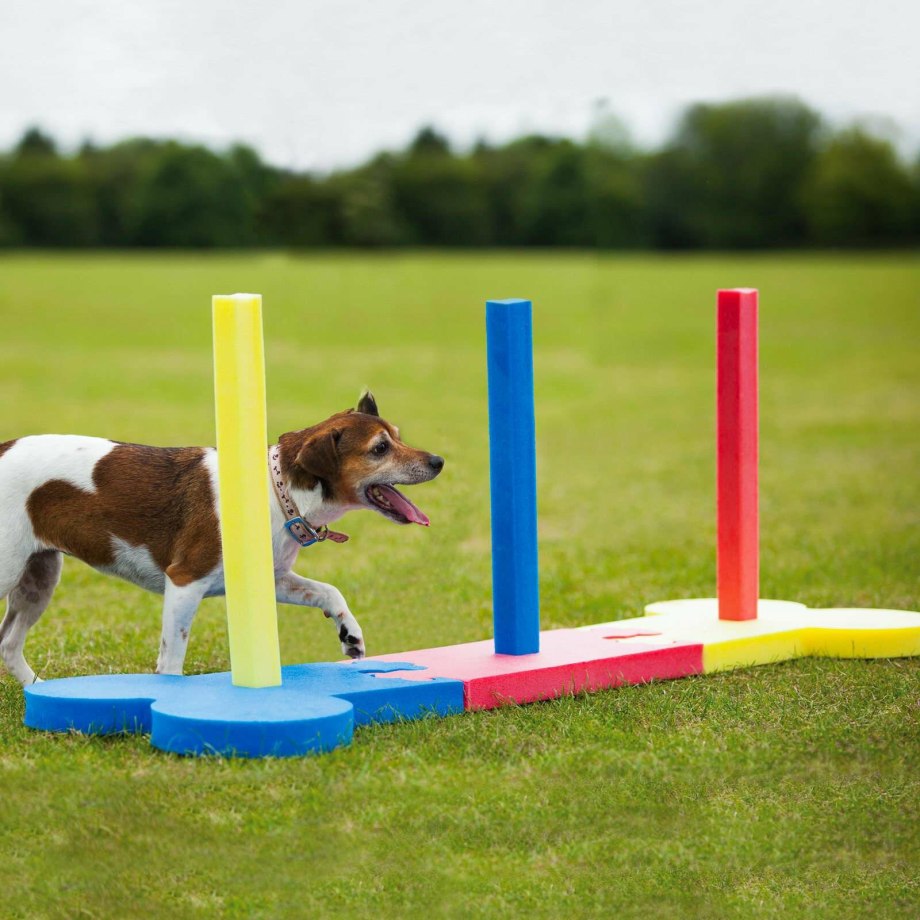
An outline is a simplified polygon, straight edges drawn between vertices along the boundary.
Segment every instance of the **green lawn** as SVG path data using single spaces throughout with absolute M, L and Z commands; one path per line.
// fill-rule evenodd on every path
M 601 257 L 539 253 L 444 255 L 8 255 L 0 258 L 0 440 L 34 432 L 74 432 L 166 445 L 213 442 L 209 300 L 211 293 L 255 290 L 265 297 L 270 435 L 305 426 L 350 405 L 366 383 L 406 440 L 446 456 L 444 475 L 410 494 L 432 516 L 432 529 L 394 527 L 375 514 L 344 519 L 350 543 L 305 550 L 297 569 L 340 586 L 361 621 L 371 654 L 485 638 L 491 623 L 483 299 L 530 296 L 535 304 L 542 614 L 545 629 L 637 615 L 649 600 L 712 595 L 714 578 L 714 289 L 744 284 L 761 288 L 762 595 L 822 606 L 920 607 L 920 263 L 910 256 Z M 0 675 L 1 917 L 770 917 L 917 917 L 920 903 L 920 660 L 877 662 L 809 660 L 442 720 L 362 729 L 350 747 L 318 759 L 249 762 L 182 759 L 153 751 L 145 739 L 40 735 L 22 728 L 22 690 Z M 25 649 L 41 676 L 153 669 L 159 633 L 159 599 L 67 560 L 60 590 Z M 329 660 L 340 655 L 333 631 L 317 611 L 283 607 L 279 612 L 283 661 Z M 194 627 L 186 669 L 201 672 L 229 667 L 222 601 L 208 600 Z

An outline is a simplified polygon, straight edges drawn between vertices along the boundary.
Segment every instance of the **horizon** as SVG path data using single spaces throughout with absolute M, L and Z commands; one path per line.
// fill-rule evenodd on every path
M 68 151 L 87 140 L 102 146 L 134 136 L 174 139 L 221 149 L 238 142 L 254 147 L 267 162 L 285 169 L 325 173 L 351 168 L 381 151 L 401 149 L 427 124 L 446 136 L 455 150 L 467 150 L 480 138 L 497 145 L 531 133 L 584 140 L 601 99 L 627 125 L 638 148 L 661 146 L 686 105 L 765 96 L 794 96 L 820 113 L 834 129 L 862 121 L 894 142 L 901 155 L 916 156 L 920 143 L 920 81 L 916 81 L 912 43 L 920 25 L 920 9 L 905 0 L 896 0 L 881 11 L 868 11 L 856 0 L 778 1 L 765 11 L 755 0 L 739 0 L 729 13 L 651 0 L 640 9 L 619 10 L 595 0 L 566 11 L 549 4 L 511 0 L 497 10 L 478 0 L 460 10 L 442 0 L 420 10 L 403 0 L 384 0 L 351 22 L 335 4 L 281 1 L 267 10 L 237 9 L 230 18 L 218 0 L 204 0 L 190 11 L 177 0 L 113 9 L 96 0 L 75 7 L 60 0 L 48 0 L 40 6 L 0 12 L 9 51 L 0 62 L 0 147 L 10 148 L 29 126 L 38 125 Z
M 691 101 L 675 113 L 670 123 L 656 142 L 643 142 L 637 139 L 629 124 L 603 101 L 596 102 L 593 108 L 597 119 L 578 134 L 537 130 L 525 131 L 497 139 L 479 136 L 460 142 L 436 123 L 418 124 L 400 143 L 371 150 L 353 162 L 344 162 L 324 169 L 293 166 L 275 161 L 256 143 L 231 137 L 215 142 L 194 135 L 141 133 L 127 134 L 104 140 L 89 136 L 72 140 L 62 139 L 43 124 L 34 122 L 25 125 L 19 135 L 0 147 L 0 155 L 11 153 L 28 132 L 35 130 L 52 141 L 58 154 L 65 157 L 77 156 L 85 146 L 103 149 L 123 143 L 139 140 L 204 147 L 220 155 L 239 145 L 252 148 L 264 164 L 274 169 L 323 177 L 356 169 L 380 155 L 397 155 L 406 151 L 421 132 L 430 129 L 447 141 L 452 155 L 464 156 L 472 153 L 479 143 L 498 148 L 528 137 L 539 137 L 582 144 L 590 143 L 593 130 L 602 125 L 602 120 L 612 119 L 615 126 L 625 129 L 624 137 L 631 152 L 638 155 L 653 153 L 665 147 L 674 136 L 684 115 L 690 108 L 699 105 L 716 107 L 736 103 L 775 99 L 794 100 L 808 107 L 818 115 L 824 127 L 832 134 L 854 127 L 892 144 L 899 158 L 907 165 L 920 158 L 920 135 L 908 147 L 904 134 L 891 119 L 869 117 L 838 121 L 800 97 L 789 94 L 764 94 L 757 96 Z

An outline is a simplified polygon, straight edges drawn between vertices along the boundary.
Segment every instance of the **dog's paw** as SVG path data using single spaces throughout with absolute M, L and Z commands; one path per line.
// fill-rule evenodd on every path
M 354 659 L 359 659 L 364 658 L 366 653 L 364 641 L 359 627 L 355 624 L 350 628 L 344 624 L 342 624 L 339 631 L 339 638 L 343 652 L 348 657 Z

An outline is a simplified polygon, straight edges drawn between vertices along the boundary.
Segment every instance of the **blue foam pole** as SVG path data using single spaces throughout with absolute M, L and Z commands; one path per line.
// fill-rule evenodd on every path
M 486 314 L 489 411 L 494 643 L 496 654 L 523 655 L 539 652 L 539 613 L 536 470 L 531 301 L 513 299 L 487 302 Z

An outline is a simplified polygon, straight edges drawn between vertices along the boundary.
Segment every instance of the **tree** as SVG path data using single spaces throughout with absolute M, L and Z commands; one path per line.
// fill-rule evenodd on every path
M 45 134 L 37 127 L 33 126 L 25 131 L 15 148 L 14 153 L 16 157 L 28 157 L 32 156 L 49 157 L 57 157 L 57 150 L 53 138 Z
M 170 142 L 157 152 L 138 181 L 132 223 L 132 239 L 140 245 L 189 247 L 244 246 L 253 244 L 257 238 L 255 207 L 229 157 L 222 157 L 203 147 L 190 147 Z
M 911 227 L 908 235 L 909 239 L 916 241 L 920 240 L 920 155 L 915 160 L 910 174 L 912 187 L 911 200 Z
M 19 227 L 13 217 L 8 211 L 3 198 L 2 192 L 0 192 L 0 248 L 4 248 L 19 245 L 23 243 Z
M 844 131 L 834 137 L 818 157 L 806 195 L 809 223 L 814 241 L 822 245 L 841 246 L 875 246 L 888 245 L 905 240 L 910 232 L 913 189 L 909 172 L 899 161 L 893 146 L 885 140 L 873 137 L 857 126 Z
M 531 233 L 528 225 L 531 219 L 529 200 L 534 193 L 533 187 L 537 180 L 541 159 L 553 144 L 552 140 L 539 136 L 529 136 L 512 142 L 502 147 L 493 147 L 480 143 L 473 152 L 472 159 L 487 205 L 493 243 L 502 246 L 523 246 L 528 244 Z
M 488 244 L 493 239 L 488 202 L 473 160 L 446 155 L 440 148 L 414 143 L 409 152 L 394 165 L 392 177 L 393 204 L 409 230 L 408 241 L 417 244 L 475 246 Z
M 409 155 L 414 157 L 425 156 L 450 156 L 451 152 L 449 143 L 446 137 L 440 134 L 431 125 L 421 128 L 410 144 L 408 151 Z
M 694 105 L 682 117 L 676 135 L 659 157 L 653 159 L 646 174 L 648 195 L 655 201 L 651 216 L 653 233 L 660 244 L 728 248 L 775 247 L 797 245 L 805 240 L 807 227 L 802 202 L 803 189 L 817 155 L 820 124 L 817 114 L 795 99 L 769 98 L 738 101 L 721 105 Z
M 397 205 L 394 179 L 395 161 L 392 156 L 384 154 L 377 157 L 364 167 L 332 177 L 331 183 L 337 191 L 341 202 L 342 240 L 346 245 L 371 247 L 404 245 L 412 240 L 412 232 Z
M 264 203 L 276 192 L 282 181 L 282 176 L 280 171 L 262 161 L 257 151 L 246 145 L 234 145 L 227 153 L 227 161 L 239 186 L 245 209 L 251 223 L 252 242 L 280 242 L 273 240 L 265 221 Z
M 643 217 L 644 204 L 642 194 L 639 158 L 611 148 L 588 148 L 587 170 L 590 193 L 588 216 L 591 227 L 592 244 L 600 248 L 639 248 L 648 245 L 647 227 Z
M 97 212 L 88 174 L 83 164 L 76 160 L 58 157 L 53 139 L 33 127 L 25 133 L 0 173 L 0 199 L 3 203 L 4 235 L 9 239 L 30 246 L 87 246 L 97 242 Z
M 41 128 L 30 128 L 0 160 L 0 246 L 406 246 L 559 246 L 603 248 L 742 248 L 817 245 L 905 245 L 920 238 L 920 159 L 910 167 L 900 162 L 892 145 L 863 127 L 828 133 L 815 113 L 793 98 L 767 98 L 689 107 L 668 142 L 659 151 L 638 150 L 606 102 L 598 103 L 586 141 L 531 135 L 502 144 L 478 141 L 470 152 L 453 150 L 446 137 L 430 126 L 422 129 L 401 151 L 377 155 L 360 166 L 326 175 L 281 170 L 263 162 L 255 149 L 240 144 L 221 151 L 177 142 L 137 138 L 106 146 L 85 142 L 76 153 L 63 152 Z
M 271 240 L 285 245 L 306 247 L 327 246 L 342 243 L 342 226 L 341 201 L 338 193 L 326 183 L 309 176 L 290 175 L 284 178 L 272 193 L 267 196 L 262 207 L 261 222 Z
M 523 200 L 523 222 L 525 243 L 547 246 L 592 246 L 595 242 L 593 230 L 589 218 L 592 196 L 586 158 L 585 149 L 568 140 L 560 140 L 543 149 L 537 161 L 537 166 Z
M 165 143 L 142 138 L 126 140 L 104 149 L 85 143 L 79 153 L 79 159 L 86 169 L 91 190 L 95 200 L 98 225 L 98 242 L 104 246 L 127 246 L 137 244 L 136 234 L 140 218 L 138 212 L 138 192 L 143 178 L 155 169 L 157 160 L 162 154 Z

